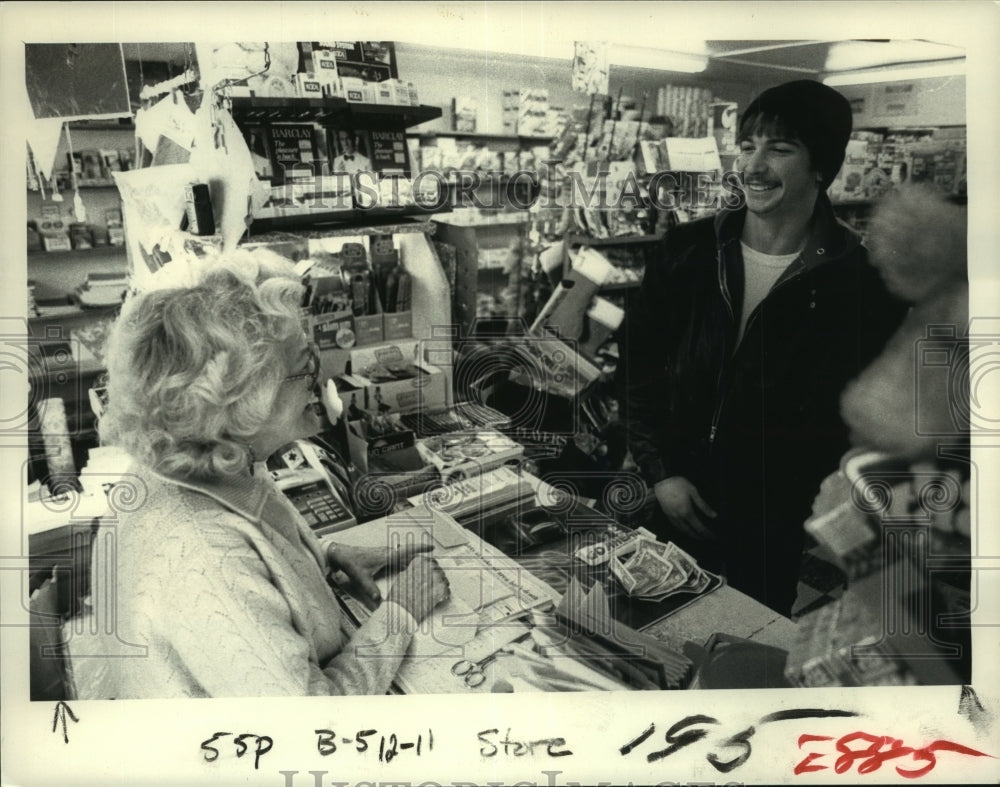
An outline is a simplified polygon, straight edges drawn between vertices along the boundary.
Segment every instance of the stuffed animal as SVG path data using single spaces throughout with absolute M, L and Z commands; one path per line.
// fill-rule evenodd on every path
M 914 461 L 936 458 L 938 444 L 955 443 L 968 428 L 969 379 L 967 330 L 969 321 L 966 236 L 967 220 L 965 208 L 948 202 L 927 186 L 907 186 L 888 195 L 878 207 L 867 230 L 870 258 L 890 292 L 913 306 L 895 335 L 890 339 L 880 356 L 845 389 L 841 402 L 842 417 L 851 430 L 852 444 Z

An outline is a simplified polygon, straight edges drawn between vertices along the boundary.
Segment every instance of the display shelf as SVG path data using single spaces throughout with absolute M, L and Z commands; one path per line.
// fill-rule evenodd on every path
M 314 212 L 304 212 L 298 215 L 272 216 L 255 218 L 251 227 L 256 231 L 250 235 L 252 240 L 256 233 L 275 231 L 295 232 L 299 237 L 313 237 L 310 233 L 317 232 L 316 238 L 337 235 L 391 234 L 398 232 L 425 232 L 425 229 L 411 229 L 412 224 L 431 224 L 421 220 L 439 213 L 448 213 L 448 207 L 422 208 L 416 205 L 404 208 L 385 208 L 357 209 L 324 213 Z
M 135 127 L 133 118 L 130 117 L 121 119 L 125 122 L 117 122 L 113 119 L 97 120 L 82 120 L 70 121 L 68 125 L 71 131 L 123 131 L 134 132 Z
M 318 226 L 312 223 L 307 227 L 290 231 L 277 230 L 266 232 L 252 233 L 242 242 L 246 244 L 261 244 L 291 242 L 297 240 L 321 239 L 331 237 L 362 236 L 366 235 L 411 234 L 420 233 L 430 235 L 437 229 L 432 221 L 415 218 L 406 220 L 396 216 L 392 221 L 382 222 L 375 221 L 344 226 L 333 225 L 327 226 Z
M 458 139 L 464 139 L 472 141 L 491 142 L 508 142 L 522 144 L 550 144 L 555 137 L 549 136 L 533 136 L 504 133 L 445 131 L 429 130 L 408 134 L 408 137 L 420 139 L 438 137 L 448 137 Z
M 53 320 L 68 321 L 75 321 L 81 319 L 115 315 L 122 304 L 94 307 L 83 307 L 78 303 L 73 303 L 67 300 L 65 305 L 51 305 L 47 307 L 43 304 L 37 305 L 42 313 L 29 316 L 29 325 L 34 324 L 41 325 Z
M 413 106 L 354 103 L 342 98 L 315 99 L 294 97 L 284 98 L 255 98 L 237 97 L 231 99 L 231 112 L 235 121 L 258 123 L 311 121 L 323 124 L 349 121 L 359 127 L 367 128 L 400 127 L 408 128 L 441 117 L 443 110 L 439 107 L 424 105 Z
M 87 180 L 77 179 L 77 188 L 86 190 L 93 189 L 116 189 L 118 185 L 112 180 Z M 62 178 L 71 183 L 71 176 L 65 169 L 55 173 L 57 177 Z M 40 189 L 36 189 L 28 188 L 27 191 L 40 194 Z M 68 184 L 67 189 L 72 191 L 72 186 Z
M 77 249 L 62 251 L 27 251 L 27 259 L 30 264 L 41 262 L 52 262 L 57 263 L 71 261 L 78 261 L 83 262 L 96 259 L 114 259 L 121 258 L 124 263 L 127 254 L 125 246 L 109 246 L 99 246 L 88 249 Z
M 492 214 L 481 214 L 477 212 L 469 213 L 470 209 L 457 209 L 452 213 L 446 215 L 441 219 L 451 225 L 464 227 L 487 228 L 494 226 L 505 226 L 525 224 L 530 223 L 530 217 L 523 211 L 508 213 Z
M 600 247 L 654 243 L 662 240 L 664 236 L 660 234 L 641 236 L 624 236 L 609 238 L 594 238 L 589 236 L 574 234 L 566 234 L 566 241 L 568 245 L 577 245 L 595 247 Z

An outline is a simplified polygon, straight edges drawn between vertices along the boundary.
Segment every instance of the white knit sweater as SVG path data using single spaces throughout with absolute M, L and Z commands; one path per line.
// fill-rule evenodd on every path
M 325 577 L 327 568 L 324 550 L 292 505 L 283 497 L 264 472 L 211 484 L 169 479 L 134 465 L 125 480 L 136 485 L 138 497 L 133 511 L 120 513 L 114 528 L 117 551 L 116 637 L 131 657 L 102 659 L 94 679 L 96 661 L 82 658 L 89 650 L 77 637 L 71 648 L 80 696 L 85 699 L 362 694 L 386 693 L 417 626 L 411 615 L 397 604 L 384 602 L 350 640 L 341 627 L 342 615 Z M 137 645 L 145 648 L 145 656 L 134 657 Z

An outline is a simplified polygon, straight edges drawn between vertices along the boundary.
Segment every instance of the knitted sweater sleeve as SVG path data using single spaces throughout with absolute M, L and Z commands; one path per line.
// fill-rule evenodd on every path
M 163 551 L 163 563 L 150 572 L 169 579 L 169 593 L 157 593 L 154 586 L 147 597 L 150 605 L 155 604 L 155 629 L 165 642 L 177 669 L 186 672 L 182 682 L 197 685 L 208 696 L 289 696 L 341 694 L 381 694 L 388 689 L 409 643 L 415 624 L 409 613 L 394 604 L 383 604 L 355 634 L 329 663 L 320 665 L 311 640 L 292 610 L 285 592 L 296 576 L 278 576 L 274 563 L 265 562 L 255 545 L 237 528 L 218 527 L 199 530 L 201 542 Z M 339 625 L 339 614 L 325 614 Z

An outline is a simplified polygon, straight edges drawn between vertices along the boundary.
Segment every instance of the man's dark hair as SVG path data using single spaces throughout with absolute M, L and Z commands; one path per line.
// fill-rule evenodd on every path
M 780 136 L 798 140 L 807 148 L 813 168 L 822 174 L 822 189 L 826 189 L 834 179 L 843 162 L 853 123 L 850 103 L 841 93 L 819 82 L 811 80 L 795 80 L 766 90 L 750 103 L 740 119 L 738 139 L 742 140 L 750 137 L 755 133 L 766 133 L 770 136 Z

